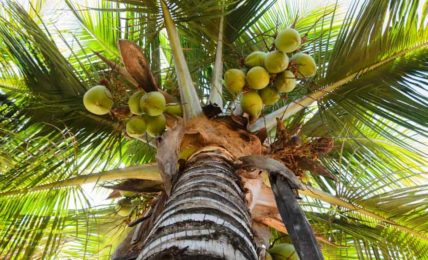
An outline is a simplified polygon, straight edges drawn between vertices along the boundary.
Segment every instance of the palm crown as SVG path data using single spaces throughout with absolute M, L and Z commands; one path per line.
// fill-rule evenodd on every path
M 311 8 L 300 1 L 167 1 L 171 19 L 163 14 L 159 1 L 117 0 L 91 2 L 91 8 L 68 1 L 64 12 L 77 18 L 75 23 L 61 28 L 43 16 L 46 1 L 32 1 L 26 8 L 7 0 L 1 4 L 0 33 L 0 119 L 0 257 L 105 257 L 110 255 L 126 232 L 124 218 L 115 214 L 114 205 L 92 205 L 82 184 L 102 182 L 104 186 L 117 184 L 120 179 L 139 178 L 158 182 L 161 178 L 151 163 L 156 158 L 151 138 L 131 139 L 123 134 L 124 126 L 115 116 L 95 116 L 84 109 L 82 98 L 87 89 L 107 80 L 118 93 L 129 95 L 137 90 L 134 80 L 122 71 L 118 41 L 125 38 L 141 47 L 148 60 L 155 80 L 162 89 L 185 103 L 184 114 L 189 116 L 200 113 L 198 106 L 206 105 L 215 100 L 227 114 L 234 108 L 234 95 L 221 87 L 222 70 L 241 67 L 241 60 L 252 51 L 269 49 L 277 32 L 292 25 L 307 38 L 301 49 L 315 58 L 319 70 L 314 78 L 300 81 L 296 88 L 276 104 L 265 108 L 261 117 L 249 126 L 250 131 L 269 130 L 266 142 L 273 143 L 277 117 L 281 117 L 288 129 L 299 129 L 301 138 L 330 137 L 336 142 L 334 148 L 328 155 L 319 157 L 321 170 L 312 169 L 301 203 L 327 258 L 422 258 L 428 254 L 428 228 L 426 170 L 426 133 L 428 121 L 428 103 L 426 99 L 428 56 L 428 2 L 412 0 L 384 1 L 380 0 L 360 1 L 347 5 L 341 2 Z M 149 192 L 138 198 L 143 208 L 149 204 L 153 194 Z M 186 61 L 178 58 L 177 43 L 181 43 Z M 319 171 L 326 171 L 336 177 L 335 181 L 319 175 Z M 275 236 L 287 242 L 287 237 L 273 230 Z M 174 43 L 174 23 L 179 34 Z M 188 73 L 181 73 L 180 68 L 188 69 Z M 105 192 L 95 188 L 89 192 Z

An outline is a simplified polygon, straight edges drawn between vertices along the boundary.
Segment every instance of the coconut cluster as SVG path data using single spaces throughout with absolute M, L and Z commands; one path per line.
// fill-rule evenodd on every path
M 155 91 L 149 92 L 147 93 L 141 90 L 134 93 L 128 98 L 128 106 L 132 115 L 126 122 L 126 132 L 131 137 L 137 138 L 141 137 L 146 133 L 152 137 L 156 137 L 162 134 L 166 127 L 166 120 L 165 113 L 178 116 L 182 116 L 181 106 L 178 104 L 167 104 L 164 96 L 161 92 Z M 109 113 L 113 106 L 113 100 L 111 92 L 104 85 L 97 85 L 88 90 L 85 94 L 83 100 L 84 106 L 88 111 L 97 115 L 104 115 Z
M 259 51 L 255 51 L 249 54 L 244 60 L 245 68 L 241 69 L 232 68 L 226 71 L 224 75 L 224 84 L 231 94 L 237 95 L 242 93 L 241 104 L 242 110 L 249 115 L 253 120 L 260 116 L 264 106 L 274 105 L 281 98 L 281 94 L 291 92 L 296 86 L 296 79 L 302 79 L 315 76 L 317 69 L 314 59 L 309 55 L 298 51 L 302 43 L 301 35 L 294 29 L 288 28 L 278 33 L 276 37 L 274 43 L 275 48 L 268 52 Z
M 165 130 L 166 124 L 166 119 L 164 115 L 164 111 L 166 110 L 166 102 L 165 98 L 162 93 L 155 91 L 146 93 L 143 91 L 139 91 L 132 94 L 128 101 L 128 105 L 133 116 L 127 121 L 126 126 L 126 131 L 129 136 L 138 138 L 143 136 L 146 132 L 149 136 L 154 137 L 159 136 Z

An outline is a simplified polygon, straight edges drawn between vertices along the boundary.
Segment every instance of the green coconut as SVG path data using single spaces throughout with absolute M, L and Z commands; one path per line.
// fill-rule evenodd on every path
M 259 117 L 263 108 L 263 103 L 262 99 L 259 94 L 256 91 L 252 90 L 254 91 L 250 91 L 243 94 L 241 100 L 241 107 L 244 112 L 250 115 L 253 119 Z
M 117 214 L 123 217 L 126 217 L 130 215 L 132 211 L 133 207 L 131 200 L 127 198 L 122 198 L 124 199 L 119 200 L 115 206 L 115 211 L 116 209 Z
M 268 87 L 259 91 L 259 94 L 262 100 L 265 105 L 272 105 L 276 103 L 280 98 L 279 92 L 274 88 L 270 87 Z
M 154 117 L 148 116 L 146 117 L 147 127 L 146 131 L 150 136 L 155 137 L 160 136 L 164 131 L 166 127 L 166 119 L 164 115 L 162 114 Z
M 147 93 L 143 96 L 142 97 L 140 101 L 140 105 L 142 109 L 147 115 L 152 116 L 157 116 L 161 114 L 165 111 L 166 107 L 166 102 L 165 98 L 163 94 L 157 91 L 152 91 L 154 92 L 149 92 Z
M 144 118 L 140 116 L 133 116 L 127 121 L 126 126 L 126 132 L 129 136 L 134 137 L 140 137 L 145 133 L 147 126 L 146 122 Z
M 289 59 L 287 55 L 285 53 L 275 50 L 268 53 L 265 58 L 264 65 L 266 69 L 269 73 L 279 73 L 287 69 L 289 63 Z
M 83 103 L 86 109 L 90 112 L 97 115 L 104 115 L 109 113 L 113 105 L 113 101 L 111 92 L 104 86 L 102 85 L 98 85 L 93 87 L 86 91 L 83 98 Z
M 299 48 L 301 44 L 301 39 L 300 35 L 296 30 L 291 28 L 288 28 L 284 30 L 280 32 L 279 32 L 275 40 L 275 46 L 278 50 L 286 53 L 290 53 L 293 52 Z
M 137 194 L 136 192 L 130 191 L 123 191 L 121 190 L 120 192 L 121 196 L 128 198 L 131 198 L 136 196 Z
M 293 245 L 292 244 L 282 243 L 281 244 L 277 244 L 268 250 L 268 251 L 274 260 L 278 259 L 278 260 L 282 259 L 295 260 L 299 260 L 298 254 L 297 253 Z
M 128 101 L 128 105 L 130 110 L 132 114 L 136 115 L 140 115 L 143 114 L 143 110 L 140 105 L 140 101 L 142 97 L 145 93 L 144 91 L 137 91 L 131 95 Z
M 264 60 L 267 53 L 260 51 L 255 51 L 251 53 L 245 58 L 244 63 L 247 67 L 264 66 Z
M 183 114 L 181 104 L 176 104 L 170 103 L 169 105 L 168 103 L 164 112 L 171 115 L 179 116 L 183 116 Z
M 310 55 L 303 53 L 296 53 L 296 54 L 292 56 L 291 61 L 296 65 L 297 69 L 297 78 L 306 78 L 315 76 L 317 71 L 317 67 L 315 61 Z
M 226 87 L 229 91 L 230 92 L 234 94 L 237 94 L 241 92 L 245 85 L 245 74 L 242 70 L 236 69 L 230 69 L 225 72 L 224 77 L 224 83 Z
M 286 93 L 290 92 L 295 88 L 296 84 L 296 80 L 295 76 L 291 71 L 287 70 L 283 72 L 279 74 L 278 74 L 273 83 L 274 87 L 281 93 Z
M 262 89 L 266 87 L 269 83 L 270 81 L 270 77 L 269 73 L 262 67 L 260 66 L 256 66 L 252 68 L 247 72 L 246 78 L 248 85 L 251 89 Z

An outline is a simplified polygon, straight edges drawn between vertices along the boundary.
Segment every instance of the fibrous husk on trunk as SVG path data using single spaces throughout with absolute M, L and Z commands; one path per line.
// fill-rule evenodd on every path
M 298 135 L 300 129 L 299 125 L 293 129 L 286 129 L 282 121 L 277 118 L 277 133 L 276 140 L 270 147 L 269 156 L 284 163 L 286 167 L 293 171 L 298 176 L 303 177 L 305 171 L 309 171 L 315 175 L 320 175 L 336 181 L 336 177 L 332 174 L 323 166 L 319 160 L 319 157 L 328 153 L 331 152 L 334 146 L 333 138 L 325 137 L 314 138 L 307 142 L 304 142 Z
M 250 171 L 239 169 L 238 171 L 245 193 L 245 197 L 247 205 L 251 213 L 251 216 L 253 220 L 253 227 L 256 227 L 255 233 L 257 242 L 259 246 L 263 245 L 266 239 L 263 235 L 263 227 L 268 227 L 285 234 L 289 234 L 282 220 L 278 210 L 273 192 L 270 186 L 269 180 L 266 180 L 268 173 L 259 169 Z M 331 242 L 326 238 L 319 234 L 316 234 L 316 239 L 321 243 L 333 246 L 338 246 Z
M 102 187 L 111 189 L 115 190 L 110 194 L 109 198 L 116 198 L 121 196 L 119 191 L 129 191 L 138 193 L 142 193 L 159 192 L 163 190 L 163 182 L 159 181 L 144 180 L 136 179 L 129 179 L 124 181 L 123 181 L 113 185 L 102 185 Z
M 164 183 L 164 187 L 167 194 L 169 196 L 171 191 L 173 178 L 177 171 L 177 164 L 179 156 L 180 146 L 182 140 L 184 135 L 185 129 L 184 121 L 182 119 L 178 119 L 174 122 L 177 123 L 169 130 L 164 133 L 158 140 L 156 158 L 160 172 L 162 178 Z
M 248 132 L 238 124 L 230 117 L 224 117 L 209 119 L 203 116 L 192 119 L 188 122 L 187 122 L 183 141 L 181 146 L 182 150 L 189 147 L 192 147 L 196 150 L 208 146 L 216 146 L 224 148 L 226 150 L 236 158 L 248 155 L 257 154 L 261 154 L 262 150 L 262 144 L 257 136 Z

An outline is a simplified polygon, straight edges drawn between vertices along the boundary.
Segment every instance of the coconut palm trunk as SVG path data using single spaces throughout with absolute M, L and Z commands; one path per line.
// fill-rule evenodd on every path
M 238 178 L 230 162 L 224 154 L 211 152 L 196 154 L 187 164 L 175 183 L 171 194 L 162 213 L 158 216 L 152 229 L 148 236 L 138 259 L 203 259 L 250 259 L 257 259 L 257 253 L 251 229 L 251 219 L 250 214 L 245 203 L 243 191 L 238 182 Z

